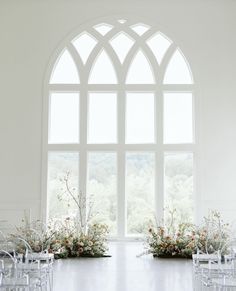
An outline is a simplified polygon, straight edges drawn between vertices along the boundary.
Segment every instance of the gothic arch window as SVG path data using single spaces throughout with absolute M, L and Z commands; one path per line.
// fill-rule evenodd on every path
M 69 170 L 71 186 L 81 190 L 86 196 L 93 195 L 94 207 L 98 214 L 94 219 L 108 224 L 112 235 L 118 237 L 132 236 L 142 234 L 154 217 L 169 219 L 167 208 L 177 210 L 178 219 L 193 220 L 193 165 L 195 140 L 194 133 L 194 116 L 193 79 L 190 67 L 180 48 L 165 35 L 150 25 L 125 19 L 113 19 L 87 26 L 82 32 L 70 39 L 58 56 L 51 71 L 47 86 L 47 99 L 45 103 L 47 115 L 45 130 L 45 154 L 47 178 L 44 183 L 47 193 L 47 215 L 51 218 L 60 218 L 75 214 L 73 204 L 69 201 L 60 202 L 57 198 L 61 188 L 60 179 Z

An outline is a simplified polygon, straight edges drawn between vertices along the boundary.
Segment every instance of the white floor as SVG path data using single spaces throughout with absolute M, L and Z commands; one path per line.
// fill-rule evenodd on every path
M 138 258 L 135 256 L 143 251 L 142 244 L 134 242 L 127 242 L 125 243 L 110 243 L 110 248 L 109 253 L 113 256 L 110 258 L 81 258 L 58 260 L 55 262 L 54 275 L 54 291 L 155 291 L 192 291 L 192 264 L 191 260 L 183 259 L 160 259 L 154 258 L 150 255 Z

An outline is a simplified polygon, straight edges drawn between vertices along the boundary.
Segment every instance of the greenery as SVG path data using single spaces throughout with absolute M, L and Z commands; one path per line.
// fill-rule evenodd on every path
M 126 160 L 126 182 L 127 230 L 128 234 L 143 234 L 146 228 L 146 224 L 150 221 L 154 222 L 154 214 L 155 206 L 154 191 L 155 161 L 153 153 L 127 153 Z M 92 195 L 93 205 L 93 210 L 98 212 L 90 221 L 94 223 L 100 223 L 108 225 L 110 235 L 117 235 L 117 166 L 117 157 L 115 153 L 107 152 L 90 152 L 88 156 L 88 173 L 87 194 Z M 59 153 L 51 152 L 49 156 L 48 191 L 49 203 L 49 218 L 56 219 L 76 216 L 77 207 L 69 197 L 60 201 L 57 199 L 58 193 L 62 193 L 65 189 L 65 185 L 60 184 L 60 179 L 70 170 L 70 182 L 71 188 L 78 188 L 78 155 L 74 153 Z
M 178 228 L 178 224 L 185 222 L 193 223 L 193 212 L 194 214 L 193 205 L 194 205 L 193 200 L 193 155 L 190 153 L 180 153 L 176 154 L 172 153 L 165 154 L 165 188 L 164 203 L 165 207 L 164 218 L 167 224 L 171 224 L 170 220 L 172 219 L 170 209 L 176 209 L 174 222 L 172 224 L 175 224 L 175 227 Z

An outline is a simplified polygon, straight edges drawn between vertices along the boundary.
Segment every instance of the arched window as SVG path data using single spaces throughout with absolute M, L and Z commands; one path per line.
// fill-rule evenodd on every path
M 79 189 L 88 196 L 93 194 L 94 208 L 98 213 L 93 220 L 109 224 L 113 236 L 121 237 L 143 233 L 154 216 L 158 218 L 163 217 L 163 208 L 176 209 L 179 219 L 191 221 L 193 217 L 193 163 L 194 147 L 193 80 L 189 65 L 179 47 L 153 26 L 124 19 L 113 19 L 108 21 L 87 26 L 83 31 L 68 41 L 55 62 L 47 87 L 48 129 L 45 150 L 47 154 L 47 204 L 49 217 L 62 217 L 73 214 L 73 201 L 68 209 L 68 201 L 60 202 L 57 197 L 61 190 L 60 178 L 69 170 L 71 187 Z M 169 218 L 168 211 L 165 211 L 165 219 Z

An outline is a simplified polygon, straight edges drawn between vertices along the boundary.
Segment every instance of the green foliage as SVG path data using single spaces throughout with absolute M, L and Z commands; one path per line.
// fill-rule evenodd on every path
M 193 223 L 193 185 L 193 161 L 192 154 L 185 153 L 181 154 L 170 154 L 166 156 L 165 161 L 165 220 L 168 225 L 171 219 L 170 210 L 176 209 L 175 218 L 175 227 L 177 227 L 181 222 L 186 221 Z

